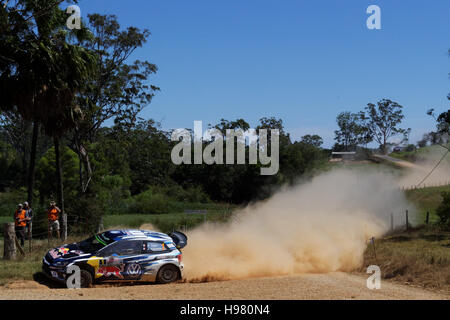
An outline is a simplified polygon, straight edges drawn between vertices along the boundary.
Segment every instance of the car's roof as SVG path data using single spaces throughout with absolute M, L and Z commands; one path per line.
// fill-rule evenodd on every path
M 121 230 L 109 230 L 102 233 L 102 237 L 108 238 L 114 241 L 127 240 L 133 240 L 137 239 L 153 241 L 172 241 L 172 238 L 166 234 L 154 231 L 147 230 L 127 229 Z

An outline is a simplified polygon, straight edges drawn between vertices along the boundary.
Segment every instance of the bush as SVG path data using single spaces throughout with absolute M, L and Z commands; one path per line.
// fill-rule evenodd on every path
M 170 198 L 163 194 L 153 193 L 152 189 L 144 192 L 137 195 L 133 197 L 134 202 L 129 207 L 130 212 L 146 214 L 161 214 L 170 212 L 169 207 Z
M 17 208 L 17 205 L 26 201 L 27 197 L 27 195 L 25 191 L 23 191 L 19 190 L 19 191 L 0 193 L 0 216 L 10 216 L 12 217 L 14 213 Z
M 33 211 L 33 238 L 46 238 L 48 233 L 48 223 L 47 208 L 43 207 L 38 207 L 34 206 L 32 207 Z M 59 226 L 62 227 L 62 225 Z
M 88 233 L 91 234 L 97 232 L 101 217 L 104 215 L 104 208 L 100 199 L 87 193 L 86 195 L 79 196 L 66 202 L 66 208 L 65 208 L 68 218 L 68 232 L 71 234 L 84 234 Z
M 105 209 L 105 214 L 122 214 L 128 211 L 128 200 L 130 196 L 129 186 L 130 184 L 129 180 L 125 179 L 118 175 L 109 175 L 102 178 L 102 180 L 97 189 L 98 189 L 97 193 L 100 200 L 102 204 Z
M 443 201 L 442 202 L 437 209 L 436 212 L 439 217 L 440 221 L 440 224 L 445 228 L 450 228 L 450 192 L 442 192 Z
M 406 148 L 405 150 L 408 152 L 411 152 L 416 151 L 416 146 L 413 144 L 409 144 Z
M 174 201 L 182 202 L 197 203 L 209 203 L 210 201 L 208 195 L 204 192 L 200 186 L 190 187 L 186 189 L 182 188 L 178 183 L 173 185 L 161 187 L 159 186 L 151 186 L 149 189 L 155 194 L 162 194 L 166 196 Z

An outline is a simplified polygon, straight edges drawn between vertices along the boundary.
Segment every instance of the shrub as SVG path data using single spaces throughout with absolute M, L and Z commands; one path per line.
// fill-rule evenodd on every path
M 155 194 L 151 189 L 141 193 L 133 197 L 134 201 L 130 207 L 130 211 L 137 213 L 148 214 L 161 214 L 169 212 L 169 206 L 170 198 L 163 194 Z
M 86 194 L 66 202 L 66 208 L 65 208 L 68 218 L 68 232 L 71 234 L 78 234 L 95 233 L 97 232 L 101 217 L 104 215 L 104 208 L 102 204 L 101 200 L 94 196 Z
M 128 211 L 128 204 L 127 200 L 130 196 L 129 187 L 130 183 L 129 180 L 125 179 L 118 175 L 109 175 L 104 177 L 98 187 L 97 193 L 100 200 L 102 204 L 105 209 L 105 214 L 122 214 Z
M 173 185 L 161 187 L 159 186 L 150 186 L 149 190 L 150 190 L 155 194 L 162 194 L 175 201 L 181 202 L 200 203 L 209 203 L 210 201 L 208 195 L 204 192 L 200 186 L 192 187 L 185 189 L 180 186 L 181 185 L 174 184 Z
M 26 201 L 27 197 L 27 195 L 25 191 L 23 191 L 19 190 L 19 191 L 0 193 L 0 216 L 10 216 L 12 217 L 14 213 L 17 208 L 17 205 Z
M 440 220 L 440 224 L 445 228 L 449 228 L 450 226 L 450 192 L 442 192 L 443 201 L 442 202 L 437 209 L 436 212 L 439 217 Z

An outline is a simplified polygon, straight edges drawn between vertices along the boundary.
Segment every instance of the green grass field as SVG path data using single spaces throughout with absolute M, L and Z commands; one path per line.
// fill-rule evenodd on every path
M 430 187 L 418 189 L 409 190 L 405 191 L 406 196 L 408 200 L 414 204 L 418 210 L 416 219 L 423 223 L 425 222 L 426 212 L 430 212 L 430 222 L 434 223 L 438 221 L 439 218 L 436 214 L 436 210 L 442 201 L 441 193 L 444 191 L 450 192 L 450 185 L 448 186 L 434 187 Z
M 394 152 L 388 155 L 399 159 L 413 162 L 418 161 L 422 161 L 430 158 L 439 158 L 435 155 L 441 155 L 445 152 L 444 148 L 438 145 L 434 145 L 432 146 L 428 146 L 421 148 L 419 148 L 414 151 L 408 151 Z M 447 161 L 450 161 L 450 157 L 447 157 Z

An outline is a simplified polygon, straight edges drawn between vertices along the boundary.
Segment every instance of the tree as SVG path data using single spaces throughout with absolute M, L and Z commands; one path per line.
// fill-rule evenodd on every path
M 30 152 L 29 146 L 30 148 L 29 142 L 31 138 L 31 130 L 30 122 L 25 120 L 18 114 L 16 110 L 4 111 L 0 116 L 0 129 L 6 142 L 8 142 L 16 151 L 20 159 L 21 166 L 21 170 L 15 173 L 21 178 L 20 180 L 21 182 L 26 181 L 27 169 L 28 159 Z
M 337 143 L 337 147 L 342 146 L 342 150 L 349 151 L 355 149 L 359 145 L 368 143 L 372 141 L 372 137 L 367 127 L 364 126 L 361 121 L 361 113 L 356 114 L 347 111 L 339 113 L 336 119 L 339 129 L 335 131 L 335 139 Z
M 142 31 L 134 27 L 129 27 L 125 30 L 121 30 L 116 16 L 110 15 L 90 14 L 88 23 L 94 39 L 80 41 L 79 45 L 96 54 L 96 61 L 98 68 L 89 80 L 87 88 L 79 97 L 78 102 L 84 117 L 77 122 L 70 136 L 70 147 L 77 153 L 84 168 L 84 174 L 80 169 L 80 190 L 85 193 L 92 178 L 92 168 L 89 153 L 88 144 L 94 142 L 97 134 L 105 121 L 113 118 L 117 124 L 132 127 L 137 120 L 137 116 L 151 101 L 155 93 L 159 88 L 148 83 L 149 76 L 157 72 L 157 66 L 149 62 L 137 60 L 128 65 L 127 60 L 136 49 L 143 46 L 151 33 L 146 29 Z
M 448 142 L 450 138 L 450 110 L 443 112 L 437 116 L 434 111 L 434 109 L 427 110 L 427 114 L 433 117 L 436 121 L 436 132 L 429 132 L 433 139 L 431 144 L 438 144 L 445 148 L 444 144 Z M 449 98 L 450 100 L 450 95 Z
M 449 227 L 450 225 L 450 192 L 442 192 L 443 201 L 442 202 L 437 209 L 436 212 L 440 219 L 440 223 L 445 227 Z
M 66 28 L 67 13 L 59 8 L 60 1 L 53 0 L 31 1 L 17 1 L 15 7 L 4 6 L 0 16 L 1 28 L 5 31 L 7 43 L 5 47 L 1 47 L 7 54 L 5 61 L 11 60 L 0 67 L 0 86 L 8 91 L 1 108 L 9 109 L 16 107 L 21 116 L 25 119 L 41 124 L 45 133 L 53 138 L 55 146 L 57 173 L 59 177 L 58 190 L 58 199 L 60 207 L 64 212 L 63 186 L 59 150 L 59 139 L 67 130 L 74 126 L 76 118 L 80 116 L 80 110 L 74 102 L 76 97 L 82 90 L 90 74 L 95 68 L 93 55 L 84 48 L 71 44 L 69 40 L 76 36 L 79 41 L 87 35 L 85 27 L 75 32 L 69 32 Z M 30 163 L 34 164 L 29 173 L 33 175 L 36 143 L 33 137 Z M 23 25 L 27 26 L 20 30 L 22 34 L 18 37 L 14 35 L 15 29 Z M 33 132 L 37 135 L 38 129 L 35 125 Z M 28 179 L 31 185 L 34 179 Z
M 442 112 L 437 118 L 437 128 L 439 133 L 444 134 L 450 134 L 450 109 L 445 112 Z
M 369 103 L 365 108 L 365 112 L 361 112 L 361 120 L 363 121 L 363 125 L 367 128 L 370 135 L 377 142 L 378 142 L 383 153 L 387 153 L 387 143 L 390 138 L 399 134 L 408 134 L 409 130 L 400 128 L 399 125 L 402 121 L 404 117 L 402 110 L 403 107 L 397 103 L 388 99 L 383 99 L 375 104 Z
M 301 142 L 306 144 L 311 145 L 316 147 L 320 147 L 323 143 L 323 138 L 318 135 L 313 135 L 307 134 L 309 135 L 305 135 L 301 138 Z
M 50 198 L 53 200 L 56 195 L 54 190 L 57 190 L 59 181 L 58 182 L 55 147 L 53 146 L 37 161 L 36 176 L 36 186 L 39 191 L 40 201 L 41 205 L 44 205 L 44 201 Z M 77 154 L 64 145 L 60 151 L 63 178 L 64 180 L 64 194 L 70 197 L 75 196 L 77 188 L 77 175 L 78 169 Z

